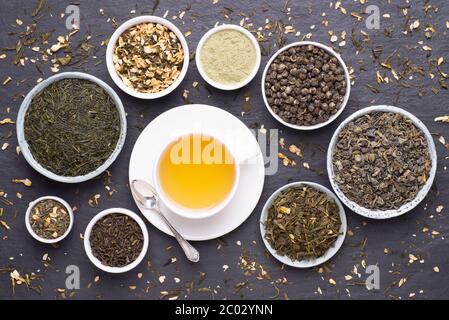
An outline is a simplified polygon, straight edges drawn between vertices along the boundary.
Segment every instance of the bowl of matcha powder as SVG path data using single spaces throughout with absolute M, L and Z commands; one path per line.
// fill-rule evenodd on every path
M 260 47 L 255 37 L 249 31 L 242 27 L 235 25 L 226 24 L 214 28 L 210 30 L 201 38 L 196 51 L 196 64 L 203 79 L 213 87 L 224 90 L 233 90 L 238 89 L 248 84 L 256 75 L 260 65 L 261 59 Z

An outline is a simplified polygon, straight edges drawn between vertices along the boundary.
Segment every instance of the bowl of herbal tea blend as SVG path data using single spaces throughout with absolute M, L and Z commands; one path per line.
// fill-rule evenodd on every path
M 331 259 L 337 252 L 343 244 L 347 230 L 347 223 L 344 208 L 336 196 L 328 188 L 312 182 L 294 182 L 281 187 L 272 194 L 263 207 L 260 220 L 260 229 L 263 241 L 268 251 L 279 261 L 290 266 L 300 268 L 307 268 L 319 265 Z
M 44 196 L 35 200 L 30 203 L 25 215 L 25 223 L 28 231 L 35 239 L 43 243 L 53 244 L 61 241 L 69 234 L 72 228 L 74 220 L 74 216 L 73 211 L 69 204 L 61 198 L 53 196 Z
M 25 98 L 19 110 L 17 121 L 17 135 L 20 148 L 26 160 L 32 167 L 45 176 L 53 180 L 68 183 L 76 183 L 85 181 L 95 177 L 100 174 L 112 164 L 122 149 L 126 135 L 126 116 L 121 100 L 111 87 L 96 77 L 84 73 L 74 72 L 68 72 L 55 75 L 45 80 L 32 89 Z
M 399 216 L 413 209 L 425 198 L 431 187 L 436 173 L 437 161 L 435 145 L 429 131 L 421 121 L 409 112 L 397 107 L 381 105 L 368 107 L 356 112 L 343 121 L 335 132 L 330 142 L 327 157 L 327 168 L 330 182 L 335 192 L 344 204 L 353 211 L 363 216 L 376 219 L 384 219 Z
M 109 40 L 106 52 L 106 62 L 108 71 L 115 84 L 122 90 L 128 94 L 141 99 L 153 99 L 162 97 L 168 94 L 178 87 L 187 73 L 189 62 L 189 51 L 187 42 L 182 32 L 172 23 L 166 19 L 155 16 L 146 15 L 133 18 L 125 22 L 116 29 Z
M 118 208 L 112 208 L 103 211 L 94 216 L 86 228 L 84 235 L 84 245 L 87 256 L 95 266 L 104 271 L 111 273 L 121 273 L 129 271 L 137 266 L 144 258 L 147 252 L 149 240 L 147 228 L 143 220 L 136 214 L 128 209 Z
M 262 95 L 265 105 L 272 116 L 281 123 L 289 127 L 299 130 L 311 130 L 323 127 L 335 120 L 343 111 L 348 101 L 350 92 L 350 82 L 349 71 L 341 57 L 331 48 L 320 43 L 308 41 L 299 41 L 283 47 L 272 56 L 265 67 L 262 78 Z

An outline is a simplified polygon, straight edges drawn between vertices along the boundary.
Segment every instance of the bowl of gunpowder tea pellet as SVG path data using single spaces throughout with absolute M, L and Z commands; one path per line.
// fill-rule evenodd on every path
M 106 52 L 106 62 L 108 71 L 115 84 L 122 90 L 128 94 L 141 99 L 153 99 L 163 97 L 176 89 L 183 80 L 187 72 L 189 63 L 189 51 L 187 42 L 182 32 L 172 23 L 166 19 L 155 16 L 145 15 L 128 20 L 118 27 L 109 40 Z
M 99 213 L 91 220 L 86 228 L 84 235 L 84 245 L 86 253 L 91 262 L 98 268 L 109 273 L 121 273 L 129 271 L 137 266 L 144 258 L 148 250 L 149 238 L 147 229 L 143 220 L 136 214 L 128 209 L 118 208 L 110 208 Z
M 21 105 L 17 118 L 17 138 L 20 150 L 27 162 L 37 171 L 48 178 L 57 181 L 67 183 L 80 183 L 91 179 L 101 174 L 113 163 L 121 151 L 125 141 L 127 128 L 125 110 L 119 97 L 111 87 L 98 78 L 88 74 L 79 72 L 64 72 L 50 77 L 36 85 L 27 95 Z
M 25 223 L 28 231 L 35 239 L 43 243 L 53 244 L 61 241 L 69 234 L 72 228 L 74 219 L 73 211 L 69 204 L 64 200 L 55 196 L 44 196 L 35 200 L 30 203 L 25 215 Z
M 241 88 L 249 83 L 256 75 L 259 69 L 261 60 L 261 54 L 259 45 L 256 38 L 246 29 L 237 25 L 225 24 L 213 28 L 204 34 L 197 46 L 195 57 L 197 67 L 200 74 L 207 83 L 216 88 L 223 90 L 235 90 Z
M 334 256 L 343 244 L 347 230 L 347 224 L 345 211 L 340 201 L 330 190 L 323 186 L 312 182 L 293 182 L 280 188 L 273 193 L 263 207 L 260 220 L 260 229 L 263 241 L 268 251 L 279 261 L 290 266 L 300 268 L 307 268 L 316 266 L 326 262 Z
M 266 107 L 273 117 L 286 126 L 299 130 L 313 130 L 326 126 L 337 118 L 343 111 L 348 101 L 350 92 L 350 82 L 349 71 L 341 57 L 330 47 L 316 42 L 306 41 L 300 41 L 285 46 L 276 52 L 270 59 L 265 68 L 262 79 L 262 94 Z
M 392 106 L 381 105 L 364 108 L 356 112 L 343 121 L 336 130 L 329 145 L 327 156 L 327 168 L 330 182 L 336 194 L 347 207 L 358 214 L 369 218 L 380 219 L 385 219 L 399 216 L 413 209 L 425 198 L 431 187 L 435 177 L 437 164 L 436 149 L 431 134 L 423 123 L 412 114 L 400 108 Z

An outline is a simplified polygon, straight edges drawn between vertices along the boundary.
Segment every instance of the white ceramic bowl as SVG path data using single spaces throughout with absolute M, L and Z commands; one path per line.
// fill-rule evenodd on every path
M 127 128 L 126 116 L 124 108 L 120 99 L 113 89 L 107 84 L 98 78 L 85 73 L 75 72 L 66 72 L 52 76 L 38 84 L 28 93 L 22 103 L 18 113 L 16 126 L 18 143 L 22 153 L 28 163 L 37 171 L 48 178 L 57 181 L 67 183 L 77 183 L 89 180 L 99 175 L 107 169 L 115 160 L 122 149 L 125 141 Z M 63 79 L 85 79 L 97 84 L 105 90 L 110 96 L 114 102 L 119 113 L 121 130 L 117 144 L 114 150 L 108 159 L 99 167 L 86 175 L 70 177 L 71 176 L 60 176 L 50 171 L 45 168 L 35 160 L 29 148 L 29 146 L 25 138 L 24 125 L 25 116 L 28 109 L 33 98 L 49 85 Z
M 299 130 L 312 130 L 324 127 L 334 121 L 344 110 L 349 99 L 350 91 L 350 80 L 348 68 L 342 59 L 340 55 L 336 53 L 333 49 L 323 44 L 315 42 L 309 41 L 298 41 L 285 46 L 278 50 L 270 59 L 266 65 L 262 77 L 262 84 L 261 88 L 262 92 L 262 96 L 266 107 L 272 116 L 281 123 L 291 128 Z M 293 47 L 300 46 L 304 46 L 307 45 L 312 45 L 323 49 L 336 58 L 344 70 L 345 79 L 346 83 L 346 93 L 343 101 L 339 110 L 334 114 L 330 117 L 328 121 L 309 126 L 299 125 L 292 124 L 285 121 L 273 111 L 268 102 L 266 97 L 265 88 L 265 82 L 267 73 L 269 68 L 272 63 L 280 53 Z
M 229 152 L 232 156 L 234 160 L 235 170 L 235 176 L 234 183 L 230 192 L 221 202 L 210 208 L 197 210 L 193 209 L 185 208 L 177 204 L 169 198 L 164 191 L 160 183 L 159 174 L 160 158 L 170 144 L 182 137 L 189 134 L 194 134 L 211 136 L 223 143 L 219 136 L 214 135 L 204 131 L 199 132 L 193 131 L 189 131 L 177 137 L 169 142 L 162 151 L 159 156 L 153 167 L 154 186 L 158 195 L 163 204 L 170 210 L 181 217 L 192 219 L 206 219 L 220 212 L 231 202 L 234 197 L 240 181 L 240 163 L 237 163 L 236 152 L 227 146 L 226 146 Z
M 426 126 L 416 117 L 412 114 L 398 107 L 383 105 L 378 105 L 376 106 L 367 107 L 354 113 L 343 121 L 336 130 L 330 142 L 327 155 L 327 170 L 330 182 L 336 194 L 347 207 L 358 214 L 369 218 L 378 219 L 384 219 L 391 218 L 402 215 L 416 207 L 426 196 L 432 185 L 436 174 L 437 162 L 436 148 L 431 135 Z M 415 199 L 410 202 L 403 205 L 399 208 L 394 210 L 374 210 L 365 208 L 348 199 L 338 186 L 335 180 L 335 175 L 332 163 L 332 158 L 335 146 L 340 132 L 348 123 L 361 116 L 375 111 L 386 112 L 392 112 L 401 114 L 410 119 L 414 124 L 418 128 L 422 131 L 428 143 L 430 156 L 432 161 L 432 165 L 429 177 L 426 183 L 418 193 Z
M 26 227 L 31 236 L 40 242 L 44 243 L 51 244 L 59 242 L 65 238 L 70 232 L 73 226 L 74 218 L 73 211 L 71 207 L 66 201 L 61 198 L 54 196 L 43 196 L 29 203 L 29 205 L 25 215 L 25 221 Z M 69 214 L 70 220 L 69 225 L 67 229 L 64 234 L 57 238 L 53 239 L 49 239 L 43 238 L 37 235 L 32 228 L 30 222 L 30 215 L 33 208 L 36 204 L 43 200 L 47 200 L 50 199 L 62 203 Z
M 187 72 L 189 64 L 189 51 L 187 42 L 181 31 L 171 22 L 163 18 L 156 16 L 146 15 L 133 18 L 128 20 L 118 27 L 109 40 L 106 52 L 106 62 L 108 71 L 115 84 L 122 90 L 128 94 L 137 98 L 144 99 L 154 99 L 162 97 L 170 93 L 177 88 L 184 78 Z M 184 60 L 180 75 L 178 77 L 168 88 L 156 93 L 145 93 L 139 92 L 125 85 L 115 69 L 113 61 L 113 53 L 118 39 L 122 33 L 131 27 L 143 23 L 157 23 L 168 27 L 178 38 L 182 46 L 184 53 Z
M 345 211 L 339 199 L 327 188 L 319 184 L 311 182 L 293 182 L 278 189 L 270 196 L 263 207 L 260 219 L 260 230 L 263 241 L 268 251 L 279 261 L 287 265 L 298 268 L 310 268 L 322 264 L 330 259 L 338 252 L 344 241 L 347 230 L 347 223 Z M 340 234 L 337 238 L 333 246 L 329 248 L 325 254 L 317 259 L 303 260 L 299 261 L 290 259 L 289 257 L 280 255 L 271 246 L 268 242 L 265 237 L 266 230 L 265 225 L 268 215 L 268 211 L 274 201 L 279 195 L 283 191 L 290 188 L 296 188 L 302 186 L 309 186 L 327 194 L 329 198 L 333 199 L 339 208 L 339 214 L 341 222 L 340 230 Z
M 98 268 L 106 272 L 113 273 L 123 273 L 131 270 L 137 266 L 144 258 L 147 252 L 149 243 L 149 239 L 148 232 L 146 226 L 144 222 L 138 215 L 131 211 L 127 209 L 121 208 L 111 208 L 102 211 L 93 217 L 86 228 L 84 235 L 84 247 L 87 255 L 91 262 Z M 143 245 L 142 250 L 140 254 L 136 260 L 125 266 L 121 267 L 115 267 L 107 266 L 103 264 L 93 255 L 92 250 L 90 244 L 90 237 L 92 229 L 96 222 L 105 216 L 114 213 L 123 214 L 127 215 L 137 222 L 141 229 L 143 234 Z
M 203 79 L 212 86 L 219 89 L 224 90 L 235 90 L 241 88 L 249 83 L 256 75 L 259 69 L 261 61 L 261 54 L 259 45 L 256 39 L 249 31 L 242 27 L 237 25 L 228 24 L 224 24 L 213 28 L 204 34 L 197 46 L 195 57 L 196 64 L 199 72 Z M 213 80 L 209 77 L 203 68 L 200 60 L 201 52 L 203 46 L 207 39 L 212 35 L 218 32 L 224 30 L 234 30 L 238 31 L 242 33 L 250 39 L 255 49 L 256 55 L 256 62 L 252 71 L 248 77 L 244 80 L 239 83 L 231 85 L 227 84 L 223 84 Z

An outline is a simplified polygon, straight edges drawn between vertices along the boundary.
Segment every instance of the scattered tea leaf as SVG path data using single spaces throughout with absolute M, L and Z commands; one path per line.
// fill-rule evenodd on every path
M 27 178 L 23 179 L 12 179 L 12 182 L 17 183 L 21 183 L 28 187 L 31 187 L 32 185 L 32 181 Z

